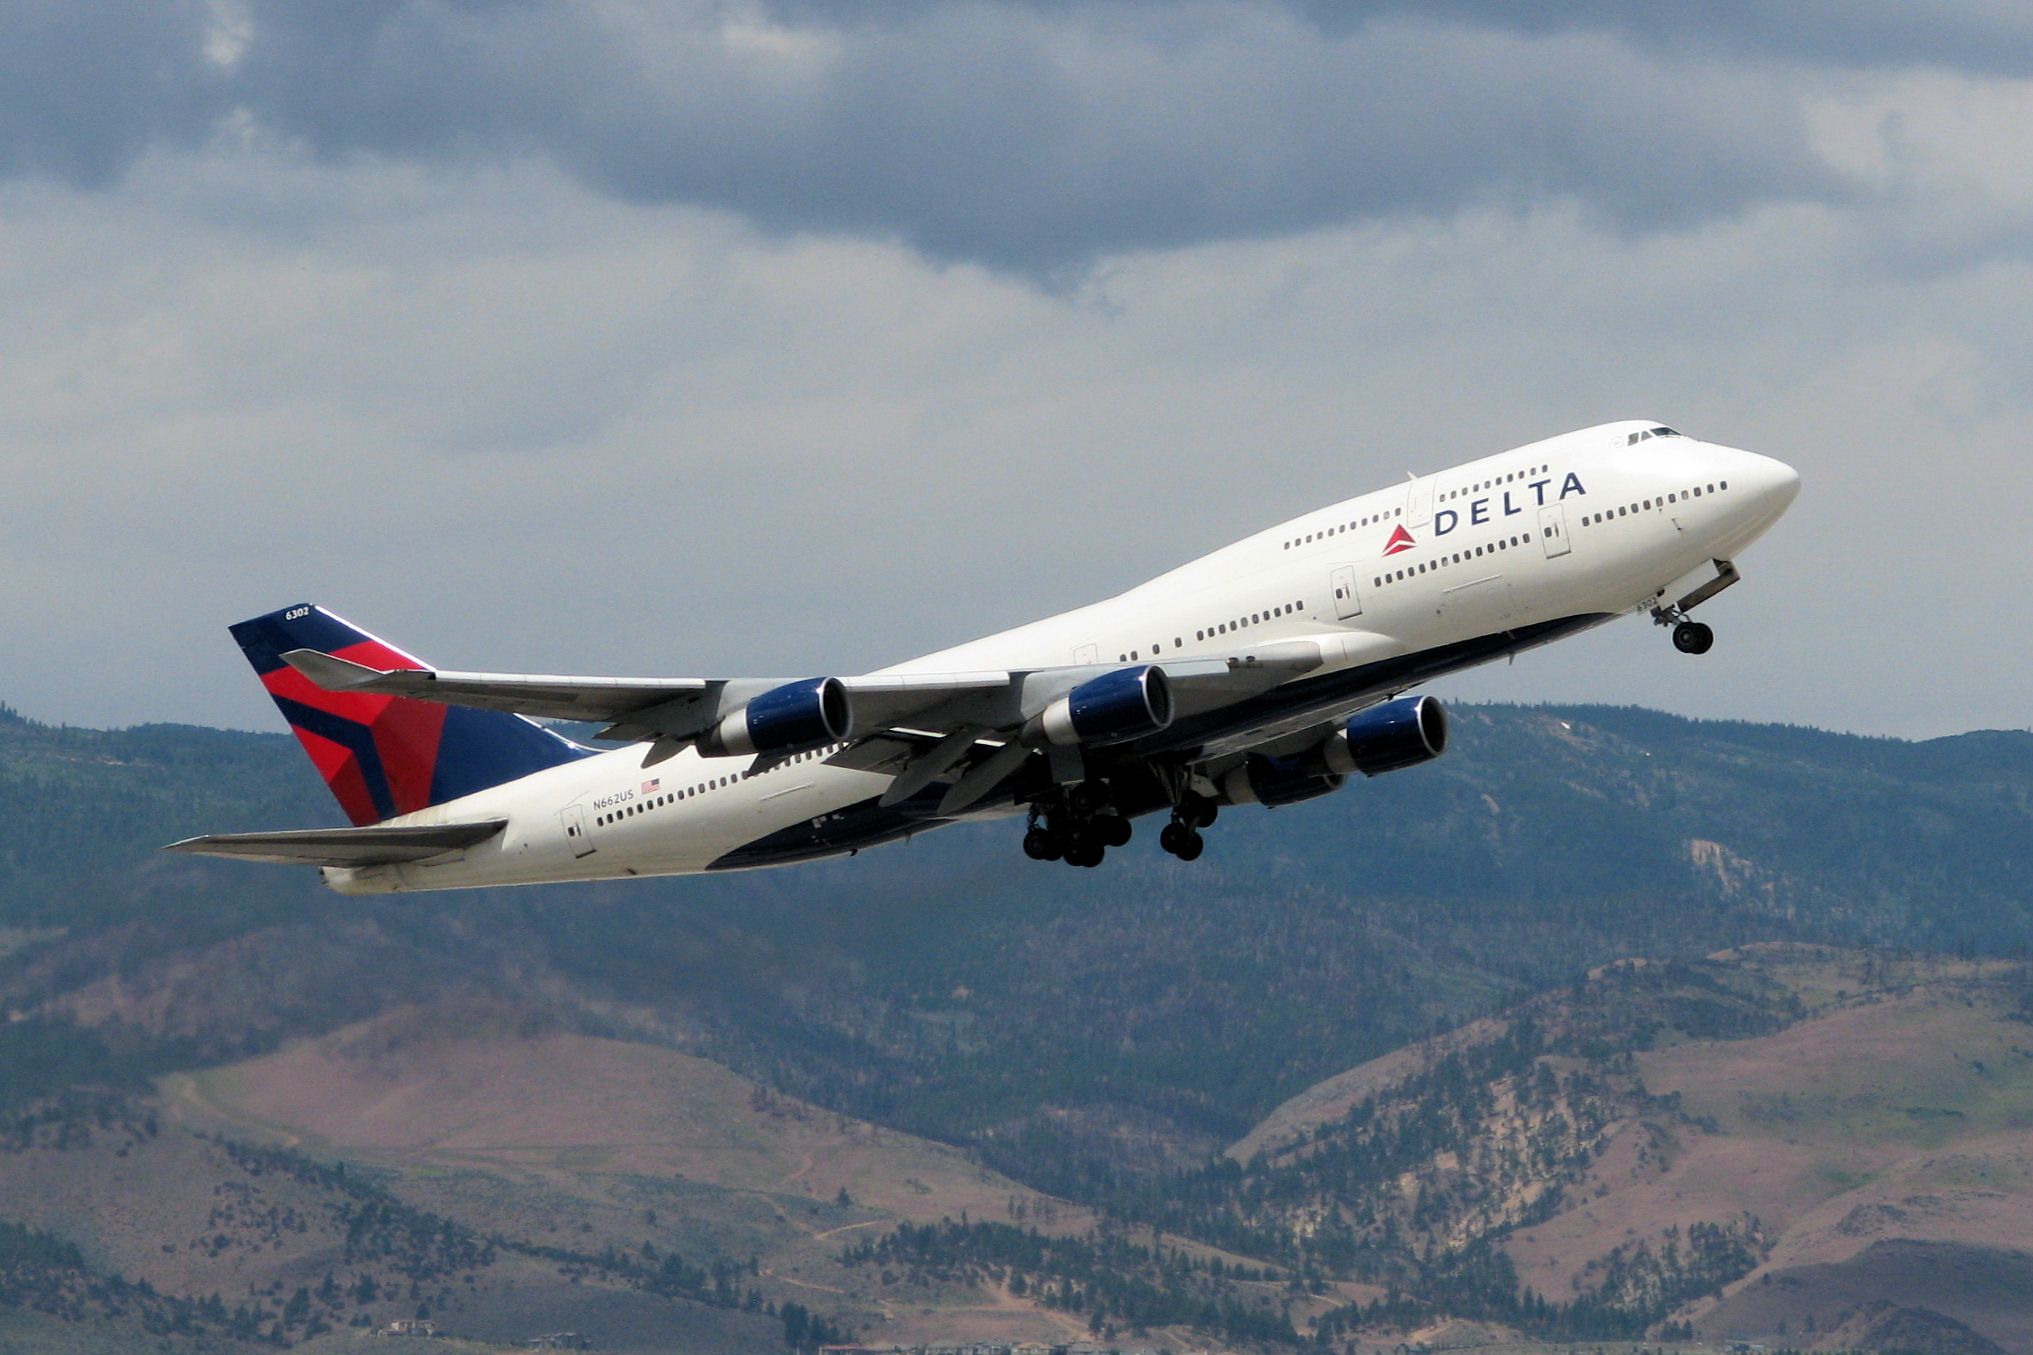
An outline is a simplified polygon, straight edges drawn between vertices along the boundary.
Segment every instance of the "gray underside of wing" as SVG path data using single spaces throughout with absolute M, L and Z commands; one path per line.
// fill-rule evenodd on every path
M 205 835 L 169 844 L 163 850 L 281 864 L 339 867 L 358 867 L 419 861 L 475 845 L 501 832 L 507 820 L 490 820 L 472 823 L 416 826 L 377 826 Z

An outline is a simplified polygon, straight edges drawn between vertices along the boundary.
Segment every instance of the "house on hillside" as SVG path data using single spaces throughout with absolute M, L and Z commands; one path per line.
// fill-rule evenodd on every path
M 407 1337 L 425 1339 L 433 1339 L 439 1336 L 437 1324 L 430 1319 L 394 1319 L 375 1329 L 373 1335 L 377 1337 Z

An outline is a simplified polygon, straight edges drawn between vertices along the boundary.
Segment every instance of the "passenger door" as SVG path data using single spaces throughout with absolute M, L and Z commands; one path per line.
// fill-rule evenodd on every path
M 1408 529 L 1423 529 L 1431 519 L 1434 490 L 1434 476 L 1416 478 L 1411 484 L 1408 493 L 1404 520 Z
M 1332 571 L 1330 581 L 1338 619 L 1346 619 L 1360 615 L 1361 606 L 1356 584 L 1355 566 L 1343 566 Z
M 560 816 L 566 840 L 571 847 L 575 859 L 591 855 L 596 849 L 588 831 L 585 811 L 582 805 L 574 804 L 561 811 Z
M 1540 509 L 1540 535 L 1546 558 L 1556 558 L 1568 554 L 1572 546 L 1567 533 L 1565 506 L 1557 504 Z

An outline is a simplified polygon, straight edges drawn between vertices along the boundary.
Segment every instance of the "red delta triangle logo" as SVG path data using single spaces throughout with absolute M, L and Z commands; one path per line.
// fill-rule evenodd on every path
M 1381 554 L 1386 557 L 1414 548 L 1416 543 L 1412 536 L 1404 526 L 1400 523 L 1394 529 Z

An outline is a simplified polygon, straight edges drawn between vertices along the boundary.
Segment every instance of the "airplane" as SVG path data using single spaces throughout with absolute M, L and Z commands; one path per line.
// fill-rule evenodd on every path
M 232 633 L 354 827 L 194 836 L 166 850 L 318 867 L 336 892 L 362 894 L 700 873 L 775 866 L 856 852 L 960 821 L 1022 817 L 1027 856 L 1092 868 L 1131 839 L 1133 819 L 1163 813 L 1159 846 L 1182 861 L 1196 860 L 1221 807 L 1289 805 L 1440 756 L 1448 742 L 1447 713 L 1416 686 L 1637 612 L 1667 628 L 1679 652 L 1706 653 L 1714 633 L 1688 613 L 1740 579 L 1735 558 L 1783 514 L 1799 490 L 1790 465 L 1640 420 L 1603 424 L 1457 465 L 1307 513 L 1203 556 L 1109 599 L 863 675 L 797 678 L 632 678 L 497 674 L 436 669 L 316 605 L 295 605 L 231 626 Z M 537 721 L 597 722 L 618 748 L 588 748 Z

